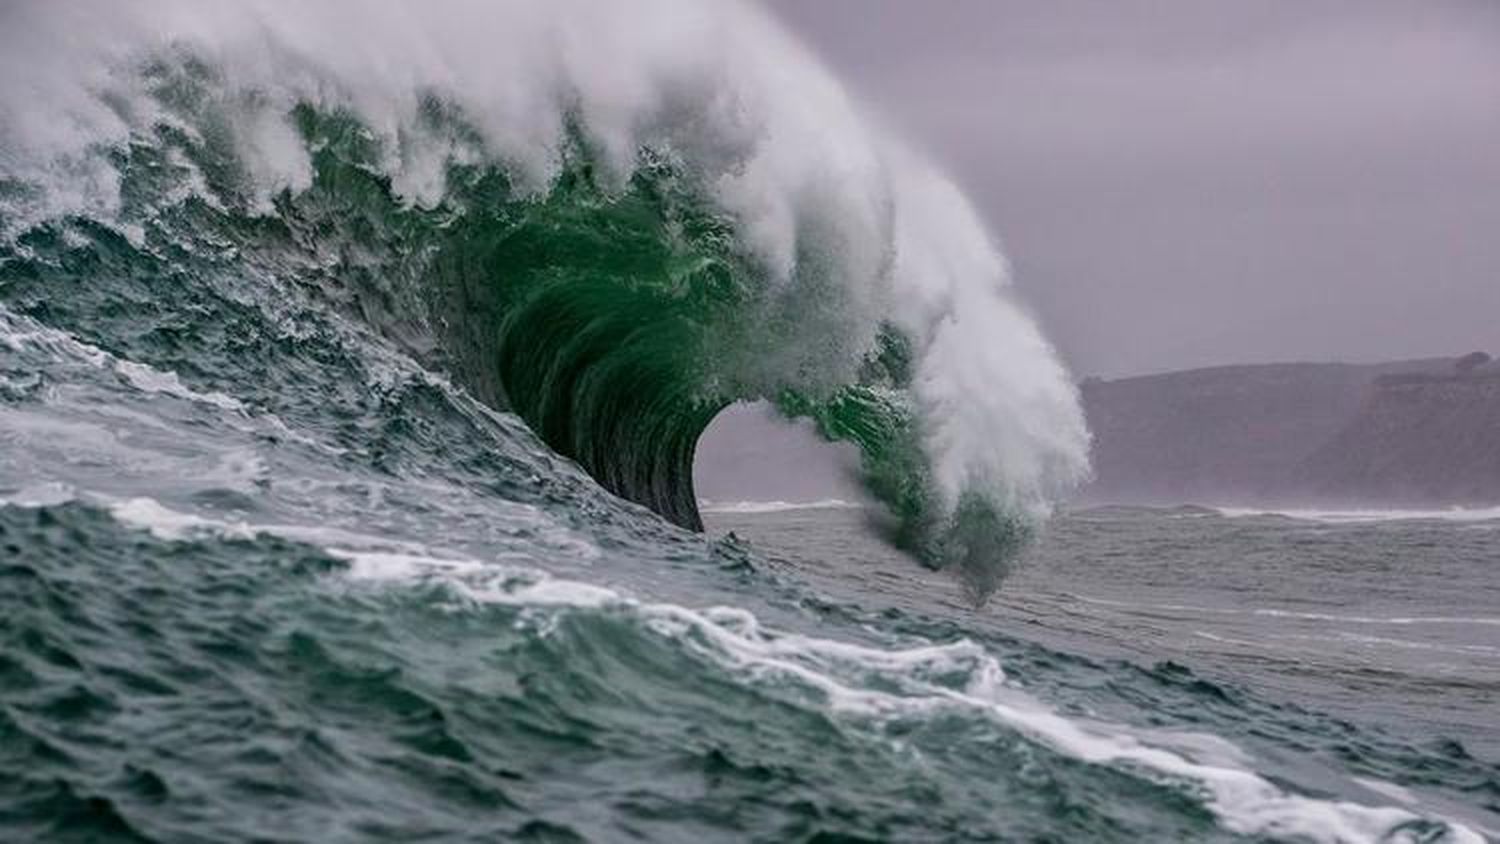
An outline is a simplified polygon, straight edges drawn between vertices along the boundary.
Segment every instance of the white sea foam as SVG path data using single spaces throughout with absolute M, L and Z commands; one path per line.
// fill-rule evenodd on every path
M 1251 615 L 1267 617 L 1366 625 L 1391 625 L 1400 626 L 1423 625 L 1455 625 L 1500 626 L 1500 616 L 1435 616 L 1429 615 L 1413 616 L 1405 615 L 1377 616 L 1305 611 L 1263 607 L 1213 607 L 1194 605 L 1159 603 L 1140 603 L 1078 595 L 1076 599 L 1092 604 L 1130 609 L 1175 612 L 1196 615 Z
M 164 394 L 217 407 L 221 409 L 237 411 L 243 410 L 243 404 L 219 391 L 199 392 L 186 387 L 175 372 L 157 370 L 144 364 L 116 359 L 114 363 L 114 370 L 133 386 L 143 392 Z
M 214 539 L 244 540 L 270 536 L 319 547 L 331 555 L 351 562 L 351 576 L 366 579 L 409 579 L 418 571 L 453 575 L 494 574 L 497 562 L 509 565 L 536 562 L 536 558 L 523 550 L 495 551 L 484 565 L 446 548 L 389 535 L 341 528 L 325 524 L 263 523 L 215 518 L 175 509 L 147 496 L 121 498 L 50 482 L 19 489 L 0 497 L 0 505 L 30 508 L 56 506 L 75 501 L 101 507 L 123 526 L 147 532 L 161 541 L 174 542 Z M 525 526 L 535 549 L 551 560 L 564 559 L 576 564 L 587 564 L 599 555 L 599 548 L 557 523 L 541 511 L 527 505 L 513 504 L 503 507 L 504 515 Z
M 1430 521 L 1475 522 L 1500 521 L 1500 506 L 1486 508 L 1410 509 L 1357 509 L 1343 510 L 1321 509 L 1273 509 L 1238 507 L 1214 507 L 1217 512 L 1226 518 L 1240 518 L 1264 516 L 1276 516 L 1299 520 L 1333 524 L 1352 524 L 1394 521 Z
M 251 538 L 258 532 L 243 523 L 235 523 L 213 520 L 169 509 L 153 499 L 138 497 L 112 503 L 109 507 L 111 515 L 123 524 L 147 531 L 157 538 L 167 541 L 183 540 L 199 535 L 208 535 L 236 538 Z
M 61 482 L 50 481 L 25 486 L 4 495 L 0 495 L 0 506 L 11 506 L 25 508 L 55 507 L 74 501 L 77 497 L 77 492 L 72 486 Z
M 990 719 L 1056 751 L 1095 764 L 1123 767 L 1171 782 L 1195 782 L 1226 829 L 1242 833 L 1334 842 L 1403 841 L 1401 826 L 1425 817 L 1411 792 L 1376 781 L 1359 781 L 1369 792 L 1408 804 L 1407 808 L 1370 806 L 1348 801 L 1313 798 L 1287 792 L 1250 768 L 1250 755 L 1222 738 L 1064 716 L 1009 681 L 999 662 L 982 647 L 969 641 L 905 648 L 882 648 L 769 629 L 745 609 L 728 607 L 693 608 L 643 601 L 609 587 L 555 577 L 535 567 L 525 553 L 509 553 L 488 561 L 431 549 L 418 543 L 315 526 L 261 525 L 222 521 L 173 510 L 149 498 L 107 501 L 109 512 L 121 522 L 170 542 L 208 537 L 245 538 L 266 533 L 313 544 L 350 564 L 343 577 L 351 583 L 439 585 L 461 602 L 517 606 L 530 613 L 610 609 L 632 615 L 645 629 L 742 677 L 743 682 L 805 689 L 804 701 L 859 720 L 923 717 L 955 710 Z M 1483 844 L 1480 834 L 1450 821 L 1447 840 L 1456 844 Z M 100 498 L 58 488 L 39 492 L 31 506 L 45 506 L 43 499 Z
M 1382 649 L 1395 647 L 1403 649 L 1462 654 L 1500 654 L 1500 648 L 1479 644 L 1456 644 L 1418 641 L 1380 636 L 1375 636 L 1347 631 L 1337 631 L 1336 638 L 1340 641 Z M 1321 644 L 1328 643 L 1330 636 L 1321 633 L 1317 635 L 1282 635 L 1277 638 L 1310 641 Z
M 1248 767 L 1250 756 L 1221 738 L 1065 717 L 1008 681 L 1000 664 L 979 645 L 968 641 L 903 649 L 887 649 L 771 630 L 743 608 L 715 607 L 698 610 L 672 604 L 644 602 L 606 587 L 560 579 L 527 568 L 385 554 L 351 554 L 350 577 L 386 583 L 442 583 L 463 600 L 547 611 L 611 609 L 633 615 L 645 629 L 742 677 L 746 683 L 800 687 L 811 695 L 806 700 L 857 719 L 917 718 L 958 710 L 995 721 L 1061 753 L 1095 764 L 1123 767 L 1169 781 L 1197 783 L 1223 827 L 1238 833 L 1334 842 L 1417 841 L 1403 826 L 1425 816 L 1413 807 L 1377 806 L 1291 794 Z M 1414 805 L 1410 792 L 1369 779 L 1359 783 L 1375 795 Z M 1450 821 L 1446 840 L 1455 844 L 1483 844 L 1481 835 Z
M 34 348 L 61 360 L 70 360 L 96 368 L 111 370 L 132 387 L 144 393 L 162 394 L 231 411 L 244 411 L 242 403 L 220 392 L 200 392 L 185 386 L 176 372 L 159 370 L 148 365 L 124 359 L 77 338 L 65 331 L 44 325 L 31 318 L 16 314 L 0 305 L 0 344 L 13 352 Z
M 1399 785 L 1363 777 L 1352 777 L 1353 780 L 1361 785 L 1386 797 L 1408 805 L 1415 805 L 1418 801 L 1411 791 Z
M 1500 626 L 1500 616 L 1493 617 L 1477 616 L 1376 616 L 1310 612 L 1268 608 L 1259 608 L 1248 611 L 1253 614 L 1263 616 L 1359 624 L 1408 626 L 1413 625 L 1463 625 Z
M 428 555 L 329 547 L 328 552 L 351 563 L 346 576 L 355 580 L 383 582 L 441 582 L 462 597 L 476 602 L 539 606 L 598 607 L 623 601 L 618 592 L 582 582 L 553 578 L 534 568 L 516 564 L 516 557 L 508 556 L 492 562 L 433 557 Z
M 224 521 L 176 511 L 146 497 L 111 501 L 63 487 L 22 490 L 0 504 L 40 507 L 75 499 L 103 501 L 117 520 L 170 542 L 214 537 L 236 539 L 268 534 L 313 544 L 348 563 L 344 581 L 389 586 L 438 585 L 460 603 L 516 606 L 531 614 L 606 609 L 627 614 L 650 632 L 767 690 L 803 689 L 797 700 L 876 726 L 890 719 L 922 718 L 959 711 L 996 722 L 1056 751 L 1090 763 L 1119 767 L 1166 782 L 1193 782 L 1225 828 L 1239 833 L 1332 842 L 1416 841 L 1402 827 L 1420 819 L 1433 820 L 1413 792 L 1366 777 L 1355 782 L 1372 794 L 1404 805 L 1378 806 L 1292 794 L 1251 769 L 1252 757 L 1222 737 L 1118 724 L 1063 715 L 1008 680 L 1000 662 L 971 640 L 906 648 L 884 648 L 780 631 L 764 626 L 752 613 L 737 607 L 693 608 L 645 601 L 605 586 L 556 577 L 537 568 L 525 553 L 506 553 L 485 561 L 403 540 L 318 526 L 260 525 Z M 1446 841 L 1456 844 L 1483 844 L 1480 833 L 1449 821 Z M 541 617 L 539 630 L 550 629 L 550 621 Z
M 556 173 L 568 122 L 576 117 L 602 158 L 601 178 L 622 184 L 643 145 L 669 151 L 701 179 L 789 302 L 820 301 L 836 290 L 836 307 L 808 308 L 768 354 L 747 357 L 731 377 L 748 391 L 774 395 L 790 376 L 824 387 L 851 381 L 882 320 L 892 319 L 916 338 L 914 387 L 937 493 L 950 505 L 971 488 L 1018 510 L 1045 513 L 1052 499 L 1087 473 L 1088 436 L 1072 382 L 1033 321 L 1011 298 L 1007 264 L 962 194 L 930 165 L 869 125 L 836 81 L 757 7 L 739 2 L 556 0 L 541 2 L 450 0 L 428 3 L 261 0 L 222 6 L 177 0 L 146 3 L 8 3 L 0 30 L 0 177 L 25 187 L 0 198 L 0 237 L 9 238 L 42 221 L 80 214 L 114 227 L 139 245 L 161 205 L 193 195 L 230 208 L 185 161 L 181 184 L 142 210 L 125 203 L 111 156 L 134 141 L 152 143 L 163 126 L 195 137 L 194 117 L 156 97 L 140 70 L 148 57 L 192 55 L 212 68 L 217 89 L 204 106 L 240 165 L 251 210 L 270 212 L 272 196 L 311 184 L 311 161 L 289 117 L 298 102 L 353 112 L 368 127 L 394 189 L 407 202 L 429 206 L 443 197 L 448 163 L 485 161 L 504 165 L 524 189 L 541 190 Z M 474 134 L 434 128 L 422 109 L 434 96 L 457 107 Z M 142 388 L 185 395 L 179 382 L 127 368 L 120 374 Z
M 836 498 L 805 502 L 761 501 L 716 502 L 706 499 L 700 499 L 700 512 L 705 513 L 736 514 L 760 514 L 809 509 L 859 509 L 865 505 Z

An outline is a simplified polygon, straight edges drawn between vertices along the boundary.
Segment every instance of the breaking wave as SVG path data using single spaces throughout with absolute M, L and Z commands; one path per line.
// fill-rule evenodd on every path
M 923 161 L 869 126 L 836 82 L 758 10 L 732 3 L 563 3 L 446 2 L 420 12 L 401 3 L 112 4 L 7 4 L 0 23 L 0 260 L 7 273 L 54 286 L 108 283 L 100 278 L 182 276 L 238 285 L 247 300 L 310 295 L 367 325 L 494 407 L 515 412 L 555 451 L 578 462 L 600 485 L 687 528 L 701 528 L 690 472 L 697 438 L 720 410 L 736 401 L 769 400 L 787 416 L 812 418 L 823 436 L 859 446 L 867 490 L 898 518 L 897 542 L 931 565 L 954 567 L 979 595 L 989 593 L 1054 499 L 1086 473 L 1088 437 L 1069 375 L 1010 292 L 1004 260 L 959 191 Z M 39 294 L 22 311 L 35 316 L 47 307 Z

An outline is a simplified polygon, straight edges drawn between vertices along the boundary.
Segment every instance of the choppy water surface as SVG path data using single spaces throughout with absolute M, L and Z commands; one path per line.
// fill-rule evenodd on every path
M 1143 661 L 1172 660 L 1210 677 L 1398 729 L 1458 738 L 1496 759 L 1500 753 L 1500 514 L 1482 511 L 1383 513 L 1376 511 L 1292 511 L 1288 514 L 1244 509 L 1107 507 L 1072 512 L 1054 521 L 1047 537 L 991 605 L 965 615 L 973 622 L 1097 655 Z M 831 589 L 856 591 L 871 600 L 940 612 L 964 613 L 963 596 L 936 576 L 914 576 L 872 530 L 869 512 L 849 506 L 787 507 L 728 507 L 710 515 L 715 529 L 736 532 Z
M 318 322 L 292 347 L 268 342 L 256 365 L 289 348 L 322 362 L 275 391 L 140 363 L 13 312 L 4 323 L 0 623 L 0 821 L 9 840 L 1157 840 L 1474 841 L 1495 826 L 1497 769 L 1486 713 L 1495 683 L 1488 523 L 1331 526 L 1271 517 L 1225 518 L 1206 511 L 1095 511 L 1061 519 L 1000 598 L 975 612 L 957 582 L 888 551 L 855 508 L 710 515 L 711 538 L 691 535 L 604 493 L 534 440 L 514 418 L 488 411 L 442 379 L 337 321 Z

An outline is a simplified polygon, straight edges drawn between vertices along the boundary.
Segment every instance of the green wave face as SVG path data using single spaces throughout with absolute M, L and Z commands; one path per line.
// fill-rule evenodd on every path
M 688 528 L 702 528 L 690 482 L 697 436 L 724 405 L 734 400 L 716 379 L 713 338 L 722 334 L 751 295 L 745 266 L 726 248 L 732 242 L 724 222 L 685 202 L 668 167 L 659 165 L 640 170 L 623 190 L 607 194 L 593 181 L 585 158 L 571 163 L 546 195 L 531 201 L 500 200 L 469 216 L 444 247 L 435 270 L 436 288 L 445 295 L 440 311 L 457 332 L 451 345 L 471 384 L 522 417 L 553 449 L 577 461 L 603 486 Z
M 669 165 L 647 161 L 620 191 L 605 191 L 591 177 L 587 157 L 572 161 L 544 198 L 498 203 L 499 212 L 469 220 L 439 263 L 438 287 L 447 291 L 446 312 L 468 336 L 454 344 L 473 384 L 492 376 L 497 400 L 516 412 L 554 449 L 575 460 L 608 489 L 691 529 L 702 529 L 692 485 L 694 446 L 712 419 L 729 403 L 771 397 L 787 417 L 812 417 L 825 437 L 859 445 L 870 491 L 900 518 L 899 542 L 934 563 L 934 502 L 910 404 L 907 371 L 891 366 L 898 354 L 909 355 L 909 343 L 893 326 L 883 326 L 878 345 L 858 361 L 855 380 L 842 386 L 797 378 L 818 362 L 766 379 L 754 366 L 796 331 L 761 267 L 739 250 L 731 222 L 702 201 Z
M 315 183 L 307 193 L 288 200 L 293 217 L 347 216 L 351 203 L 384 231 L 399 232 L 409 249 L 417 241 L 432 257 L 417 282 L 441 331 L 444 349 L 468 386 L 496 406 L 515 411 L 553 449 L 579 463 L 600 485 L 689 529 L 703 528 L 691 480 L 696 442 L 715 416 L 733 402 L 769 398 L 785 416 L 811 418 L 824 438 L 858 445 L 866 489 L 894 515 L 893 541 L 933 567 L 955 565 L 977 595 L 991 592 L 1032 530 L 1026 519 L 1007 515 L 976 494 L 945 515 L 922 445 L 922 432 L 911 394 L 912 341 L 891 323 L 883 323 L 864 352 L 847 362 L 848 382 L 829 384 L 822 345 L 787 370 L 767 374 L 759 365 L 800 334 L 836 327 L 840 300 L 813 260 L 804 264 L 803 291 L 777 287 L 738 241 L 733 220 L 702 197 L 702 188 L 665 156 L 645 151 L 631 177 L 621 186 L 602 186 L 581 129 L 573 133 L 559 177 L 540 195 L 518 196 L 501 169 L 457 167 L 447 175 L 451 193 L 440 207 L 424 210 L 405 208 L 359 153 L 359 122 L 303 109 L 301 124 L 308 148 L 318 150 Z

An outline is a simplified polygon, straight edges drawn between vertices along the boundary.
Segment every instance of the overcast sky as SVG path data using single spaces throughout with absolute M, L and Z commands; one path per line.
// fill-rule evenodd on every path
M 925 0 L 769 0 L 774 11 L 817 52 L 870 108 L 946 166 L 990 221 L 1014 267 L 1018 285 L 1076 373 L 1114 375 L 1229 362 L 1285 360 L 1368 360 L 1500 349 L 1500 0 Z

